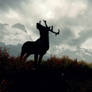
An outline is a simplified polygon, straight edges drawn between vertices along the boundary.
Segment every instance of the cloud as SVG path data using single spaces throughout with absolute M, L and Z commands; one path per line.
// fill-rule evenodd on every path
M 25 32 L 22 30 L 20 29 L 22 28 L 18 29 L 13 28 L 7 24 L 2 24 L 1 22 L 0 27 L 0 42 L 2 42 L 6 44 L 10 44 L 15 45 L 21 43 L 21 44 L 26 41 L 28 40 L 32 40 L 30 36 L 29 38 L 29 35 Z
M 26 31 L 26 29 L 24 25 L 19 23 L 17 23 L 11 26 L 14 28 L 17 28 L 24 31 L 25 33 Z
M 17 10 L 15 9 L 21 8 L 21 7 L 23 3 L 27 3 L 29 0 L 24 1 L 26 0 L 0 0 L 0 11 L 5 12 L 3 11 L 7 12 L 7 10 L 9 10 L 11 8 Z
M 79 37 L 71 40 L 68 44 L 71 45 L 76 46 L 80 46 L 86 41 L 90 38 L 92 38 L 92 31 L 91 30 L 87 30 L 79 33 Z
M 8 34 L 8 32 L 6 31 L 8 24 L 6 24 L 0 23 L 0 40 L 3 40 L 4 36 Z
M 73 38 L 74 40 L 75 35 L 74 37 L 74 34 L 70 28 L 66 27 L 63 29 L 62 28 L 59 35 L 55 36 L 51 33 L 50 34 L 50 38 L 51 46 L 63 44 L 67 44 L 66 43 L 68 44 L 68 42 L 70 42 Z
M 54 20 L 52 19 L 57 20 L 58 20 L 62 18 L 68 17 L 71 18 L 75 18 L 79 16 L 79 15 L 83 15 L 85 12 L 87 8 L 86 2 L 85 2 L 82 0 L 67 0 L 69 1 L 65 0 L 53 0 L 53 2 L 50 0 L 46 0 L 44 3 L 43 0 L 36 0 L 36 1 L 34 0 L 33 2 L 28 4 L 27 7 L 25 4 L 24 7 L 25 7 L 24 10 L 25 13 L 24 14 L 29 17 L 35 18 L 36 20 L 39 19 L 45 19 L 43 18 L 50 20 Z M 30 12 L 29 10 L 30 8 Z M 38 7 L 35 7 L 36 6 Z
M 88 50 L 92 49 L 92 37 L 88 39 L 82 44 L 82 46 L 81 47 L 86 49 L 90 49 Z

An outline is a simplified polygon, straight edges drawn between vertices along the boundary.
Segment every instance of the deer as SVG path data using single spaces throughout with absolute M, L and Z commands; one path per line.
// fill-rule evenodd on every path
M 53 30 L 53 26 L 48 26 L 46 20 L 43 20 L 43 21 L 45 25 L 46 26 L 41 25 L 41 21 L 40 20 L 37 24 L 36 22 L 36 26 L 40 33 L 40 37 L 35 41 L 28 41 L 23 44 L 21 51 L 21 56 L 20 56 L 22 60 L 23 56 L 25 59 L 26 60 L 30 55 L 34 54 L 34 62 L 37 67 L 37 63 L 39 66 L 41 62 L 43 57 L 49 49 L 49 32 L 51 32 L 55 34 L 55 35 L 59 35 L 60 31 L 58 28 L 58 32 L 54 32 Z

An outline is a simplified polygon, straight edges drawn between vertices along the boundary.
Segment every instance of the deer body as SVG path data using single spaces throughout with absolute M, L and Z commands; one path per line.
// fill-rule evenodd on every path
M 29 54 L 39 54 L 37 55 L 45 54 L 49 48 L 49 40 L 47 39 L 43 39 L 41 38 L 35 41 L 34 42 L 30 41 L 25 42 L 23 46 L 22 47 L 22 53 Z
M 22 47 L 21 58 L 25 56 L 25 60 L 29 55 L 34 54 L 34 60 L 36 65 L 37 65 L 37 61 L 39 65 L 40 64 L 42 59 L 42 58 L 49 48 L 49 31 L 52 31 L 54 34 L 55 32 L 53 32 L 53 26 L 52 28 L 51 28 L 47 26 L 46 21 L 44 21 L 46 26 L 42 26 L 39 22 L 37 25 L 37 29 L 39 30 L 40 34 L 40 38 L 38 40 L 34 41 L 28 41 L 24 43 Z M 39 60 L 38 60 L 38 56 L 39 56 Z

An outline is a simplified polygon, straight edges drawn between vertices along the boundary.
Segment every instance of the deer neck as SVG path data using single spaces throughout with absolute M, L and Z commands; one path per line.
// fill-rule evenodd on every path
M 43 43 L 48 44 L 49 44 L 49 35 L 43 35 L 45 36 L 40 36 L 40 39 Z

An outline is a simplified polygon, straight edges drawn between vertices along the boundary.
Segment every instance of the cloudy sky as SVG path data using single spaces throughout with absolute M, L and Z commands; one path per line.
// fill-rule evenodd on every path
M 19 55 L 21 46 L 25 41 L 29 40 L 34 41 L 39 38 L 39 33 L 37 29 L 36 28 L 36 24 L 39 20 L 43 20 L 43 19 L 47 20 L 49 25 L 53 25 L 54 27 L 54 31 L 57 31 L 58 27 L 61 30 L 60 35 L 56 37 L 54 34 L 50 33 L 50 45 L 51 47 L 47 54 L 47 56 L 54 55 L 60 56 L 65 55 L 75 58 L 86 60 L 90 62 L 92 61 L 91 55 L 92 55 L 92 12 L 92 0 L 0 0 L 0 45 L 2 46 L 6 46 L 8 49 L 11 55 Z

